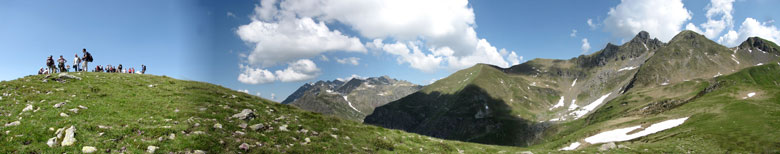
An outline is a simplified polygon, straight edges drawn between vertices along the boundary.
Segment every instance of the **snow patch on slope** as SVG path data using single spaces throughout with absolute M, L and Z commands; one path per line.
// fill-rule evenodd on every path
M 561 96 L 561 97 L 558 102 L 558 103 L 553 106 L 553 107 L 548 110 L 551 110 L 559 107 L 563 107 L 564 105 L 564 96 Z
M 569 151 L 569 150 L 573 150 L 580 146 L 581 145 L 580 142 L 575 142 L 566 147 L 561 148 L 560 150 Z
M 352 104 L 348 99 L 348 96 L 343 96 L 344 100 L 347 101 L 348 105 L 354 110 L 358 112 L 362 113 L 362 112 L 355 108 Z
M 629 66 L 631 67 L 625 67 L 618 70 L 618 72 L 630 70 L 633 70 L 637 68 L 638 67 L 633 66 Z
M 683 118 L 667 120 L 662 122 L 656 123 L 640 131 L 635 133 L 629 134 L 628 133 L 640 128 L 641 128 L 641 125 L 607 131 L 594 135 L 584 139 L 587 143 L 593 144 L 613 142 L 626 141 L 641 137 L 675 127 L 680 125 L 684 123 L 689 117 L 685 117 Z
M 742 98 L 742 99 L 746 99 L 754 96 L 757 94 L 754 92 L 750 92 L 752 93 L 748 93 L 747 96 Z
M 573 112 L 571 113 L 575 116 L 575 120 L 576 119 L 580 118 L 589 112 L 593 110 L 604 102 L 604 100 L 612 93 L 607 93 L 609 94 L 604 95 L 590 104 L 587 105 L 580 109 Z
M 571 85 L 571 87 L 574 87 L 577 81 L 577 78 L 575 78 L 575 79 Z

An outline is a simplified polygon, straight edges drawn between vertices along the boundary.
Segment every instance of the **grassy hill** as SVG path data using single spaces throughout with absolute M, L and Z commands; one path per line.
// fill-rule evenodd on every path
M 92 73 L 69 73 L 81 80 L 64 77 L 40 75 L 29 76 L 10 81 L 0 82 L 0 115 L 0 153 L 80 153 L 84 146 L 95 147 L 99 153 L 108 152 L 143 153 L 151 146 L 158 147 L 155 153 L 204 151 L 208 153 L 421 153 L 453 153 L 457 152 L 474 153 L 527 150 L 521 148 L 478 144 L 444 140 L 362 124 L 305 111 L 208 83 L 178 80 L 163 76 L 124 74 Z M 46 142 L 56 137 L 57 129 L 75 127 L 74 136 L 76 140 L 71 146 L 61 146 L 62 138 L 57 138 L 56 145 L 50 148 Z M 231 117 L 246 109 L 253 112 L 254 118 L 241 119 Z M 54 106 L 63 102 L 58 108 Z
M 755 152 L 768 153 L 777 153 L 780 148 L 780 127 L 780 92 L 780 64 L 769 64 L 748 68 L 732 74 L 710 79 L 702 79 L 689 81 L 657 88 L 632 91 L 609 102 L 585 118 L 554 126 L 546 132 L 548 136 L 543 144 L 535 145 L 530 148 L 554 149 L 566 146 L 573 142 L 580 141 L 584 138 L 604 131 L 636 125 L 644 125 L 670 119 L 684 117 L 690 117 L 685 123 L 677 127 L 630 141 L 617 143 L 627 148 L 618 148 L 615 152 L 679 153 L 691 152 L 700 153 L 751 153 Z M 669 93 L 679 92 L 680 95 L 669 95 L 669 97 L 652 97 L 653 93 Z M 595 152 L 599 146 L 587 146 L 581 146 L 579 150 Z

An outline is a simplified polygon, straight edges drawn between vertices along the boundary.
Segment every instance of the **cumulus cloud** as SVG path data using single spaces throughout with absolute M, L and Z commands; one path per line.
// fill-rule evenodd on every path
M 581 50 L 582 50 L 581 54 L 587 53 L 590 49 L 591 48 L 590 43 L 589 43 L 587 38 L 583 38 L 582 41 Z
M 711 0 L 710 4 L 708 4 L 706 8 L 707 10 L 706 12 L 707 22 L 700 24 L 701 29 L 690 23 L 686 25 L 686 29 L 694 31 L 701 33 L 707 37 L 711 39 L 715 39 L 720 35 L 722 31 L 729 27 L 733 27 L 733 19 L 732 15 L 733 9 L 733 4 L 734 0 Z
M 509 64 L 500 56 L 497 60 L 493 55 L 501 55 L 497 53 L 485 53 L 489 52 L 497 52 L 493 46 L 487 47 L 483 45 L 490 45 L 486 40 L 478 38 L 474 29 L 475 17 L 473 10 L 468 4 L 468 0 L 431 0 L 427 1 L 407 0 L 346 0 L 342 1 L 322 0 L 311 0 L 307 1 L 289 0 L 278 2 L 266 2 L 255 8 L 256 12 L 268 12 L 256 15 L 257 20 L 276 20 L 286 18 L 309 18 L 327 23 L 336 22 L 347 25 L 364 37 L 370 39 L 391 39 L 404 45 L 409 50 L 408 54 L 399 54 L 395 51 L 387 53 L 399 56 L 400 61 L 410 63 L 413 68 L 429 71 L 435 68 L 443 67 L 452 68 L 463 68 L 462 65 L 473 65 L 475 61 L 504 66 Z M 372 45 L 377 49 L 373 42 L 367 42 L 366 45 Z M 414 42 L 412 47 L 408 42 Z M 444 64 L 445 59 L 450 63 Z M 274 7 L 276 3 L 280 7 Z
M 586 22 L 588 26 L 592 29 L 595 29 L 597 25 L 594 23 L 592 19 L 588 18 Z
M 335 79 L 343 82 L 345 82 L 351 80 L 355 78 L 360 79 L 365 79 L 367 78 L 354 74 L 351 75 L 351 76 L 344 78 L 337 78 Z
M 244 71 L 238 75 L 238 81 L 248 84 L 260 84 L 272 82 L 276 80 L 276 77 L 272 72 L 265 69 L 257 68 L 253 68 L 249 66 L 244 65 L 240 65 L 240 68 Z
M 348 57 L 346 58 L 335 58 L 336 62 L 340 63 L 341 64 L 351 64 L 356 66 L 360 64 L 359 63 L 360 58 L 354 57 Z
M 240 90 L 237 90 L 240 92 L 247 93 L 248 95 L 249 91 L 250 90 L 244 89 Z
M 271 101 L 272 100 L 276 100 L 276 94 L 275 93 L 271 93 L 270 96 Z
M 604 21 L 604 30 L 608 31 L 614 36 L 626 39 L 630 39 L 643 29 L 663 41 L 668 41 L 680 31 L 684 23 L 691 19 L 692 13 L 685 8 L 681 0 L 622 0 L 616 7 L 610 9 L 608 16 Z
M 426 72 L 432 72 L 436 70 L 443 59 L 441 56 L 436 56 L 433 54 L 427 54 L 422 52 L 419 47 L 416 43 L 411 41 L 406 43 L 398 42 L 391 44 L 384 44 L 379 40 L 374 40 L 372 47 L 382 50 L 392 55 L 398 56 L 397 60 L 399 64 L 409 63 L 410 67 Z M 451 49 L 447 53 L 452 54 Z M 445 51 L 439 51 L 442 52 L 447 52 Z
M 236 32 L 242 40 L 254 46 L 253 51 L 248 55 L 247 59 L 249 64 L 258 64 L 264 66 L 272 66 L 280 62 L 284 62 L 302 58 L 312 57 L 327 51 L 344 51 L 365 52 L 365 49 L 359 39 L 355 37 L 346 36 L 337 30 L 331 31 L 322 21 L 316 22 L 310 18 L 302 18 L 298 19 L 285 19 L 275 22 L 267 22 L 259 20 L 253 20 L 250 24 L 239 26 Z
M 577 30 L 576 29 L 572 29 L 572 32 L 570 33 L 570 37 L 576 37 Z
M 226 14 L 228 18 L 229 17 L 236 18 L 236 15 L 235 14 L 231 12 L 227 12 Z
M 328 62 L 326 61 L 329 61 L 329 58 L 328 57 L 324 55 L 320 55 L 320 60 Z
M 320 70 L 312 60 L 306 59 L 303 59 L 290 63 L 289 63 L 287 68 L 282 70 L 277 70 L 272 73 L 272 72 L 266 69 L 258 68 L 254 68 L 250 66 L 240 65 L 240 67 L 243 71 L 238 78 L 239 81 L 246 84 L 259 84 L 268 83 L 276 81 L 287 82 L 291 82 L 307 80 L 313 79 L 320 75 Z
M 507 58 L 510 64 L 510 66 L 513 66 L 518 64 L 523 60 L 523 56 L 518 56 L 513 50 L 508 56 Z
M 737 31 L 731 30 L 719 38 L 718 42 L 727 46 L 735 46 L 745 40 L 749 37 L 753 37 L 755 36 L 763 38 L 773 42 L 777 42 L 780 38 L 780 31 L 775 26 L 771 25 L 772 21 L 764 22 L 759 22 L 758 20 L 751 18 L 746 18 Z

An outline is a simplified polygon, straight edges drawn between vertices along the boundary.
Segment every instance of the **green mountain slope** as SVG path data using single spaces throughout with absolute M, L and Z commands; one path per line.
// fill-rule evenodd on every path
M 208 153 L 413 153 L 452 153 L 459 152 L 474 153 L 525 150 L 520 148 L 485 145 L 444 140 L 362 124 L 305 111 L 219 86 L 200 82 L 178 80 L 165 77 L 146 75 L 94 73 L 72 73 L 68 75 L 82 79 L 46 75 L 29 76 L 15 80 L 0 82 L 0 105 L 0 153 L 80 153 L 82 148 L 88 146 L 95 147 L 98 152 L 124 153 L 142 153 L 152 146 L 158 147 L 155 153 L 186 153 L 202 150 Z M 75 127 L 72 136 L 75 140 L 72 145 L 61 146 L 68 133 L 58 138 L 57 129 Z M 243 118 L 240 113 L 245 111 L 253 114 Z M 46 143 L 51 139 L 53 144 L 52 148 Z
M 747 68 L 732 74 L 710 79 L 700 79 L 678 83 L 661 88 L 648 88 L 629 92 L 609 102 L 592 114 L 583 119 L 572 121 L 551 127 L 545 134 L 549 135 L 544 144 L 536 145 L 532 148 L 555 149 L 567 146 L 574 142 L 582 142 L 578 150 L 596 151 L 601 144 L 593 146 L 585 143 L 584 138 L 609 130 L 637 125 L 646 125 L 665 120 L 683 117 L 690 117 L 682 125 L 637 139 L 618 143 L 622 147 L 613 152 L 679 153 L 687 152 L 704 153 L 728 153 L 733 152 L 740 153 L 747 152 L 776 153 L 780 147 L 779 133 L 780 117 L 780 64 L 773 63 L 765 65 Z M 648 97 L 654 93 L 679 93 L 683 94 L 670 97 Z
M 366 117 L 365 123 L 448 139 L 490 144 L 523 146 L 551 150 L 556 150 L 576 142 L 583 142 L 583 138 L 608 130 L 642 124 L 643 128 L 657 122 L 705 112 L 699 108 L 681 108 L 693 102 L 704 100 L 724 85 L 717 82 L 710 83 L 713 78 L 738 72 L 746 68 L 778 63 L 778 48 L 774 43 L 758 38 L 750 38 L 739 47 L 727 48 L 691 31 L 683 31 L 667 44 L 651 38 L 646 32 L 640 32 L 634 39 L 620 46 L 609 44 L 603 49 L 593 54 L 565 60 L 536 59 L 506 69 L 482 64 L 459 71 L 424 88 L 419 92 L 377 108 L 373 114 Z M 593 149 L 599 147 L 588 144 L 573 147 L 579 149 Z M 749 144 L 774 144 L 765 140 L 755 140 Z M 738 100 L 721 98 L 717 101 L 729 102 Z M 714 145 L 734 142 L 712 141 Z M 706 145 L 702 144 L 697 151 L 707 150 Z M 620 145 L 635 148 L 647 145 Z M 688 121 L 697 121 L 701 117 L 694 116 Z M 729 151 L 731 147 L 725 146 L 719 150 Z M 766 114 L 776 113 L 770 107 Z M 766 151 L 757 149 L 747 149 L 747 151 Z M 717 122 L 725 122 L 729 118 L 724 118 Z M 676 112 L 687 114 L 669 114 Z M 700 105 L 714 105 L 705 103 Z

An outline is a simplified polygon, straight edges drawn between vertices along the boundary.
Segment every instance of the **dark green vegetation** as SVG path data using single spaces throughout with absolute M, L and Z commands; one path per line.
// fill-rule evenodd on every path
M 777 65 L 780 46 L 757 37 L 750 38 L 737 48 L 726 48 L 692 31 L 683 31 L 667 44 L 651 38 L 646 32 L 640 32 L 634 39 L 620 46 L 610 44 L 596 53 L 566 60 L 537 59 L 505 69 L 483 64 L 459 71 L 424 88 L 420 91 L 376 109 L 374 113 L 365 119 L 366 123 L 449 139 L 489 144 L 527 146 L 533 149 L 557 150 L 574 142 L 584 143 L 577 150 L 597 150 L 600 145 L 590 145 L 583 139 L 601 132 L 638 125 L 645 127 L 657 122 L 684 117 L 690 117 L 684 124 L 668 130 L 624 142 L 617 142 L 619 152 L 704 152 L 776 152 L 780 147 L 778 120 L 780 113 L 778 93 L 780 89 L 780 70 Z
M 0 93 L 4 94 L 0 102 L 0 153 L 80 153 L 83 146 L 95 146 L 100 153 L 107 152 L 144 153 L 150 145 L 159 147 L 155 153 L 204 151 L 208 153 L 235 153 L 239 152 L 256 153 L 454 153 L 459 151 L 474 153 L 524 150 L 516 147 L 507 147 L 443 140 L 400 131 L 371 126 L 305 111 L 211 84 L 173 79 L 166 77 L 148 75 L 93 73 L 69 73 L 82 80 L 43 75 L 29 76 L 11 81 L 0 82 Z M 55 129 L 75 126 L 75 144 L 68 146 L 48 146 L 46 141 L 55 136 Z M 254 117 L 243 120 L 231 117 L 245 109 L 253 111 Z M 3 126 L 18 120 L 20 125 Z M 53 106 L 62 102 L 67 102 L 58 108 Z M 31 110 L 23 111 L 29 103 Z M 62 117 L 59 113 L 66 113 L 69 117 Z M 246 150 L 239 148 L 246 142 Z M 78 112 L 69 111 L 78 107 Z

